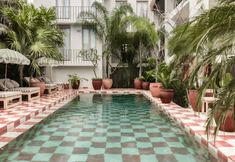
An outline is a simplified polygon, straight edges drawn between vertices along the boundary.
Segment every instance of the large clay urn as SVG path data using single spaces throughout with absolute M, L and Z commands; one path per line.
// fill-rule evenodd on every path
M 150 83 L 148 82 L 142 82 L 142 89 L 147 90 L 149 90 L 149 87 Z
M 92 83 L 94 90 L 100 90 L 102 86 L 102 79 L 92 79 Z
M 106 78 L 108 79 L 103 79 L 103 88 L 106 89 L 111 89 L 112 88 L 113 80 L 111 79 Z
M 197 105 L 198 91 L 196 90 L 189 90 L 188 99 L 189 99 L 189 103 L 194 111 L 197 112 L 201 112 L 202 108 L 200 103 L 197 107 Z
M 174 90 L 172 89 L 161 89 L 160 96 L 160 100 L 161 98 L 162 103 L 166 104 L 171 103 L 172 100 L 174 95 Z
M 134 82 L 134 88 L 137 89 L 141 89 L 142 87 L 142 80 L 138 79 L 135 79 Z
M 40 95 L 42 96 L 44 94 L 45 90 L 45 83 L 43 82 L 31 82 L 31 87 L 39 87 L 40 89 Z
M 224 121 L 220 126 L 219 130 L 227 132 L 234 132 L 235 130 L 235 121 L 233 117 L 233 112 L 234 114 L 233 108 L 232 108 L 228 110 L 225 118 Z M 221 113 L 221 110 L 220 112 L 217 112 L 214 117 L 215 119 L 216 124 L 218 124 L 218 121 L 220 117 Z
M 161 87 L 162 89 L 162 84 L 160 83 L 150 83 L 150 84 L 149 88 L 152 96 L 155 97 L 159 98 L 160 97 Z

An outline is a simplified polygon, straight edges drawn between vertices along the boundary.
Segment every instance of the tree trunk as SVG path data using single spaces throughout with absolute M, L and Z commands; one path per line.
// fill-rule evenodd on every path
M 19 69 L 20 83 L 21 88 L 23 85 L 23 73 L 24 65 L 19 65 Z
M 140 41 L 139 52 L 139 60 L 140 58 L 139 67 L 139 77 L 143 76 L 142 75 L 142 44 Z

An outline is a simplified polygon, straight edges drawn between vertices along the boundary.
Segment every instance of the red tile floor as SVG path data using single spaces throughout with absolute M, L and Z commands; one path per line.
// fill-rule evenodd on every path
M 207 139 L 207 136 L 205 132 L 205 126 L 206 116 L 203 114 L 196 114 L 189 109 L 185 109 L 173 103 L 169 104 L 162 104 L 160 100 L 152 97 L 149 91 L 145 91 L 130 89 L 117 89 L 97 91 L 87 89 L 83 89 L 78 91 L 66 90 L 55 93 L 51 95 L 41 97 L 40 99 L 30 102 L 23 102 L 23 104 L 7 110 L 0 110 L 0 149 L 2 149 L 10 142 L 38 123 L 52 113 L 76 97 L 78 93 L 94 93 L 117 94 L 142 94 L 153 102 L 161 109 L 173 119 L 179 123 L 186 131 L 194 136 L 196 140 L 208 149 L 212 155 L 224 162 L 235 162 L 235 133 L 219 132 L 218 136 L 215 142 L 213 138 Z

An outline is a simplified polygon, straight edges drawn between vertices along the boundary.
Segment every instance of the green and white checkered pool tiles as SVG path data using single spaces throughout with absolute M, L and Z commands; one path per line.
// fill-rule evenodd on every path
M 92 97 L 94 95 L 84 94 L 79 97 L 75 100 L 56 112 L 43 122 L 35 127 L 14 143 L 11 143 L 8 149 L 0 155 L 2 160 L 14 162 L 26 162 L 30 161 L 35 162 L 68 162 L 141 162 L 172 162 L 176 161 L 183 162 L 209 161 L 208 152 L 201 148 L 189 138 L 187 134 L 160 112 L 156 112 L 156 108 L 146 99 L 140 95 L 115 95 L 111 96 L 105 95 L 96 95 Z

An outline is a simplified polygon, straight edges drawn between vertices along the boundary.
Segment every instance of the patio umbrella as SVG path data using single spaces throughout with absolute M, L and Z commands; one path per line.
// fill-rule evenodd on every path
M 16 51 L 8 49 L 0 49 L 0 63 L 2 63 L 6 64 L 5 73 L 5 78 L 7 78 L 7 65 L 10 64 L 24 65 L 28 65 L 30 64 L 30 60 L 28 59 L 22 54 Z
M 55 60 L 50 58 L 42 57 L 37 60 L 37 61 L 39 65 L 39 66 L 50 67 L 50 79 L 52 82 L 52 68 L 56 66 L 58 66 L 58 61 Z

